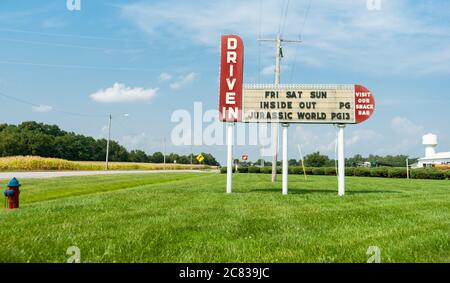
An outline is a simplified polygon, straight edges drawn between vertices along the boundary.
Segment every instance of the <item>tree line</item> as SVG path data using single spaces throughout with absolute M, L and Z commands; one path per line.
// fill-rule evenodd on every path
M 95 138 L 61 130 L 57 125 L 49 125 L 32 121 L 27 121 L 18 125 L 0 124 L 0 156 L 32 155 L 36 156 L 60 158 L 77 161 L 101 161 L 105 160 L 107 139 L 96 139 Z M 139 162 L 164 163 L 164 155 L 161 151 L 148 154 L 142 150 L 133 150 L 129 151 L 116 141 L 110 140 L 109 161 L 128 162 Z M 192 159 L 192 164 L 199 164 L 194 155 L 180 155 L 175 153 L 171 153 L 166 156 L 166 162 L 171 163 L 190 164 Z M 214 156 L 208 153 L 201 153 L 204 157 L 202 164 L 212 165 L 215 166 L 219 165 Z

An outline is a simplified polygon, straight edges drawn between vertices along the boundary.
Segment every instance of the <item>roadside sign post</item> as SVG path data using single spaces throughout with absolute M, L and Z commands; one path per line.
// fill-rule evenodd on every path
M 199 163 L 202 163 L 204 159 L 204 157 L 201 152 L 200 154 L 198 154 L 196 158 Z
M 338 128 L 338 180 L 338 195 L 340 196 L 344 196 L 345 192 L 345 154 L 344 152 L 345 148 L 344 131 L 345 125 L 339 123 Z
M 274 140 L 273 146 L 272 181 L 276 180 L 277 151 L 278 147 L 278 125 L 282 124 L 282 194 L 286 195 L 288 191 L 288 128 L 290 124 L 333 124 L 338 126 L 338 195 L 342 197 L 345 193 L 345 158 L 344 129 L 347 124 L 358 124 L 368 119 L 375 110 L 375 101 L 371 92 L 362 85 L 352 84 L 279 84 L 280 60 L 282 56 L 281 42 L 300 42 L 296 41 L 282 40 L 278 34 L 277 40 L 261 39 L 259 41 L 276 41 L 276 49 L 275 84 L 255 84 L 243 85 L 243 41 L 238 35 L 222 35 L 221 40 L 221 58 L 219 104 L 220 121 L 227 123 L 227 180 L 226 193 L 232 193 L 232 162 L 233 126 L 235 122 L 254 123 L 273 123 L 275 127 L 273 134 Z M 302 164 L 306 180 L 306 174 L 302 158 Z
M 289 124 L 283 122 L 282 127 L 282 147 L 283 145 L 282 152 L 282 193 L 283 195 L 287 195 L 288 191 L 288 130 Z
M 409 160 L 410 159 L 406 158 L 406 167 L 407 179 L 409 179 L 410 178 L 409 173 Z
M 232 172 L 233 168 L 232 159 L 233 153 L 232 155 L 233 147 L 233 137 L 234 123 L 232 122 L 228 122 L 227 125 L 227 176 L 226 189 L 226 193 L 231 193 L 232 191 Z

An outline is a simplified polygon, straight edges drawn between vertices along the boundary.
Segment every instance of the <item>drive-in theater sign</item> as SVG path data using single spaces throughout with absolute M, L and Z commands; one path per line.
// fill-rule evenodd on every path
M 344 175 L 344 129 L 346 124 L 358 124 L 368 119 L 374 111 L 375 103 L 372 93 L 364 86 L 356 84 L 338 84 L 334 85 L 314 84 L 305 84 L 277 85 L 273 84 L 261 85 L 253 84 L 243 85 L 243 61 L 244 51 L 243 42 L 239 36 L 233 35 L 224 35 L 221 39 L 221 60 L 219 105 L 220 121 L 228 122 L 227 131 L 227 143 L 228 147 L 227 162 L 227 193 L 231 193 L 232 177 L 232 158 L 233 126 L 235 122 L 279 123 L 283 125 L 283 194 L 287 194 L 287 126 L 292 123 L 325 124 L 335 124 L 339 127 L 338 140 L 338 157 L 339 195 L 344 195 L 345 190 Z

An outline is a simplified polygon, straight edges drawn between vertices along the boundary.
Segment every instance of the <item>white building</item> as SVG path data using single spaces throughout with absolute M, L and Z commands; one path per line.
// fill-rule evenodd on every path
M 450 152 L 446 152 L 436 153 L 435 149 L 437 145 L 437 136 L 432 134 L 427 134 L 422 137 L 422 143 L 425 147 L 425 157 L 419 159 L 416 167 L 433 167 L 437 165 L 450 165 Z

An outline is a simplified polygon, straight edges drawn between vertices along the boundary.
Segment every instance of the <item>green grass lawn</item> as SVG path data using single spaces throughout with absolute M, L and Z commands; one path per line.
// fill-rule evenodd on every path
M 81 262 L 366 262 L 369 257 L 366 253 L 369 246 L 379 246 L 382 262 L 450 262 L 450 181 L 389 179 L 348 177 L 346 197 L 337 197 L 337 177 L 311 176 L 305 182 L 302 176 L 289 176 L 289 195 L 281 196 L 281 183 L 271 184 L 269 174 L 234 174 L 233 195 L 225 194 L 225 175 L 209 173 L 167 173 L 131 175 L 72 177 L 38 180 L 22 180 L 21 209 L 13 211 L 0 209 L 0 262 L 65 262 L 69 256 L 65 252 L 70 245 L 81 248 Z M 7 180 L 2 180 L 0 186 L 5 187 Z

